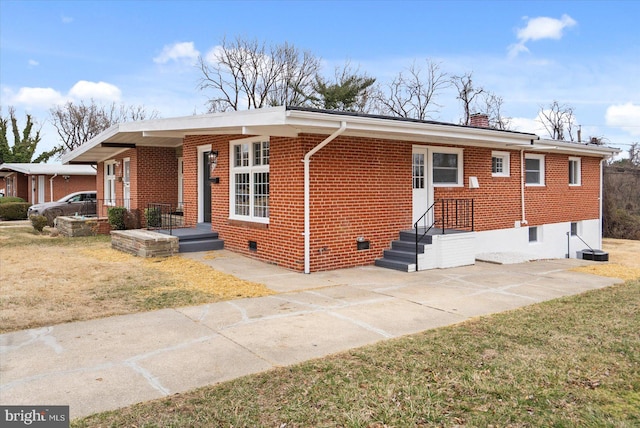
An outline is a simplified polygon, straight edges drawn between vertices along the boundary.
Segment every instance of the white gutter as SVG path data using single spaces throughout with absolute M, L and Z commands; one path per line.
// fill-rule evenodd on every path
M 524 158 L 524 149 L 520 149 L 520 156 L 521 174 L 520 179 L 521 183 L 521 209 L 522 217 L 520 222 L 521 226 L 529 223 L 526 219 L 525 204 L 525 178 L 526 174 Z
M 599 217 L 599 227 L 598 244 L 597 248 L 602 249 L 603 224 L 603 175 L 604 165 L 605 159 L 603 158 L 600 162 L 600 181 L 599 204 L 599 210 L 600 208 Z
M 58 174 L 56 172 L 50 179 L 50 202 L 52 202 L 54 201 L 53 192 L 53 181 Z
M 304 164 L 304 244 L 304 273 L 309 275 L 310 271 L 310 158 L 317 152 L 345 131 L 347 127 L 346 121 L 341 121 L 340 128 L 333 133 L 307 153 L 305 155 L 302 161 Z

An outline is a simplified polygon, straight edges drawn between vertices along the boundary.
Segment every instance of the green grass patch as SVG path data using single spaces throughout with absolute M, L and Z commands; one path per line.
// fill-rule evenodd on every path
M 458 426 L 531 427 L 543 426 L 640 427 L 640 279 L 616 286 L 560 299 L 417 334 L 286 368 L 282 368 L 115 411 L 102 413 L 71 422 L 73 427 L 212 427 L 384 427 Z

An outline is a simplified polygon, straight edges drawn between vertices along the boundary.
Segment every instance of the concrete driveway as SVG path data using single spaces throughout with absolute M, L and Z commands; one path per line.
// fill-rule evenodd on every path
M 304 275 L 245 258 L 224 250 L 214 260 L 205 260 L 200 252 L 188 256 L 245 279 L 263 283 L 280 294 L 266 297 L 230 301 L 200 306 L 156 311 L 60 325 L 0 335 L 0 404 L 69 405 L 72 419 L 153 399 L 281 366 L 288 365 L 384 340 L 462 321 L 472 317 L 504 311 L 563 296 L 612 285 L 620 280 L 568 271 L 573 267 L 590 263 L 578 260 L 555 260 L 506 265 L 482 263 L 466 267 L 410 273 L 403 273 L 370 266 Z

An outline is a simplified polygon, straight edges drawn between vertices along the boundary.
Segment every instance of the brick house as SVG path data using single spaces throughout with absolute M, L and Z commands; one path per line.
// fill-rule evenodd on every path
M 4 189 L 5 196 L 12 196 L 19 197 L 32 204 L 55 201 L 71 193 L 96 189 L 96 169 L 89 165 L 72 165 L 28 163 L 5 163 L 0 165 L 0 188 Z
M 141 210 L 151 203 L 164 203 L 183 213 L 185 225 L 203 224 L 218 233 L 227 249 L 298 271 L 309 272 L 372 264 L 406 270 L 424 269 L 472 264 L 478 254 L 508 252 L 524 253 L 534 258 L 576 257 L 576 251 L 585 247 L 578 239 L 597 249 L 601 243 L 601 187 L 602 161 L 618 150 L 595 145 L 542 140 L 535 134 L 489 129 L 481 116 L 470 126 L 291 107 L 275 107 L 262 109 L 117 124 L 63 158 L 63 162 L 97 164 L 98 199 L 110 203 L 120 199 L 132 210 Z

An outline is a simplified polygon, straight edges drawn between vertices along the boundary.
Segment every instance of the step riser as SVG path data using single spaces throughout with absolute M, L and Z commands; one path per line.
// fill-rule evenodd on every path
M 212 239 L 208 240 L 204 240 L 196 241 L 193 240 L 184 242 L 185 241 L 179 241 L 179 253 L 194 252 L 205 251 L 220 250 L 224 248 L 224 241 L 217 239 Z
M 416 237 L 414 232 L 410 232 L 402 231 L 400 233 L 400 240 L 404 242 L 410 242 L 414 244 L 415 246 L 415 241 Z M 431 244 L 432 242 L 432 236 L 430 235 L 426 235 L 418 242 L 425 244 Z
M 403 261 L 411 263 L 415 263 L 415 253 L 411 253 L 402 251 L 390 250 L 384 250 L 383 255 L 383 259 L 387 259 L 394 260 Z

